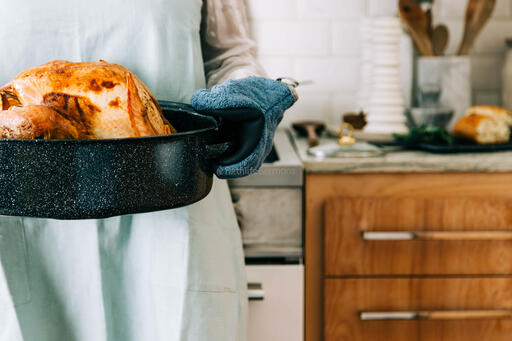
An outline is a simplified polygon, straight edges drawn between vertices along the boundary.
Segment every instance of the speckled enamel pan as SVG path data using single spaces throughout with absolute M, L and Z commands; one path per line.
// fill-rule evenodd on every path
M 149 137 L 95 140 L 42 140 L 0 139 L 0 214 L 5 215 L 62 219 L 79 219 L 98 218 L 176 208 L 199 201 L 209 193 L 212 185 L 211 161 L 225 150 L 226 143 L 219 143 L 222 125 L 217 119 L 197 113 L 189 105 L 162 101 L 161 104 L 166 117 L 179 132 L 175 134 Z

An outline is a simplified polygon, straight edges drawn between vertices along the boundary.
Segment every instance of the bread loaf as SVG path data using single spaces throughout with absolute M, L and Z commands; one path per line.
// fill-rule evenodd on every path
M 454 129 L 454 135 L 457 137 L 473 141 L 479 144 L 485 144 L 504 143 L 509 141 L 510 135 L 510 127 L 502 121 L 489 116 L 477 114 L 472 114 L 464 117 L 457 122 Z
M 492 116 L 503 120 L 507 125 L 512 126 L 512 112 L 502 107 L 489 105 L 477 105 L 471 107 L 466 110 L 465 116 L 468 116 L 474 114 L 489 116 Z
M 480 144 L 484 144 L 505 143 L 509 141 L 510 137 L 510 127 L 512 124 L 512 113 L 504 108 L 496 106 L 478 105 L 469 108 L 466 112 L 465 116 L 458 121 L 455 126 L 453 134 L 457 137 L 462 138 L 476 142 Z

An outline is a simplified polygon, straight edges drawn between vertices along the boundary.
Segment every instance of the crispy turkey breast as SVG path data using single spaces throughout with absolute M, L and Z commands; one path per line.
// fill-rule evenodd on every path
M 93 139 L 147 136 L 169 134 L 173 129 L 162 115 L 162 110 L 151 92 L 135 74 L 123 66 L 103 61 L 95 62 L 72 63 L 65 61 L 53 61 L 37 67 L 29 69 L 21 73 L 8 84 L 0 89 L 0 137 L 17 138 L 54 138 Z

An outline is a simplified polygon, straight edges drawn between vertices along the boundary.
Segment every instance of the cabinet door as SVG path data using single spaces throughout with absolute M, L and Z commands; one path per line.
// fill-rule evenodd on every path
M 249 306 L 248 341 L 280 341 L 284 340 L 303 341 L 303 299 L 304 295 L 303 288 L 303 265 L 247 265 L 246 269 L 249 288 Z
M 445 274 L 455 275 L 462 274 L 512 274 L 512 200 L 460 199 L 373 198 L 336 198 L 327 201 L 325 208 L 325 275 L 331 276 L 374 275 Z
M 378 341 L 382 340 L 405 341 L 481 341 L 485 340 L 500 341 L 511 340 L 512 330 L 511 310 L 512 306 L 512 278 L 470 278 L 397 278 L 325 279 L 324 317 L 325 315 L 324 332 L 326 341 Z

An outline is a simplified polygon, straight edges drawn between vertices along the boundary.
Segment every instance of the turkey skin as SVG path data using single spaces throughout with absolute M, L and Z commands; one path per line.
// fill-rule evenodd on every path
M 0 137 L 28 139 L 40 138 L 51 139 L 102 139 L 136 137 L 160 135 L 174 133 L 174 129 L 162 115 L 162 110 L 152 93 L 135 74 L 123 66 L 101 60 L 97 62 L 86 62 L 74 63 L 66 61 L 54 61 L 24 71 L 0 89 Z

